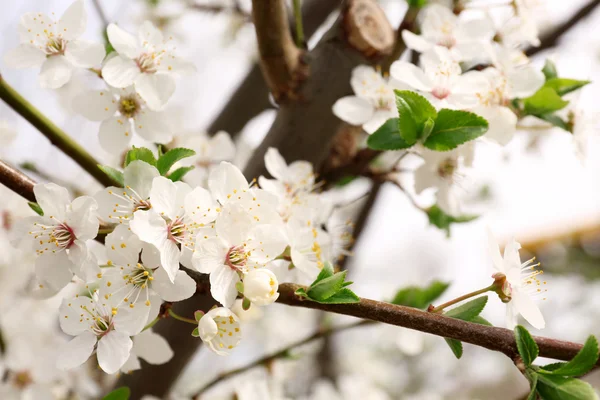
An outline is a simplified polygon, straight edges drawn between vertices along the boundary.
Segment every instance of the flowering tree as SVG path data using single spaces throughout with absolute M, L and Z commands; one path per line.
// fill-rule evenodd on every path
M 4 161 L 0 161 L 1 225 L 0 367 L 3 372 L 2 399 L 150 399 L 155 398 L 324 399 L 459 398 L 425 379 L 428 371 L 401 389 L 383 373 L 348 376 L 332 370 L 332 335 L 342 331 L 364 332 L 359 345 L 377 353 L 375 332 L 390 324 L 404 354 L 440 357 L 442 353 L 463 357 L 463 342 L 499 353 L 524 377 L 512 381 L 530 385 L 519 395 L 528 399 L 597 399 L 594 388 L 581 378 L 598 364 L 599 344 L 592 334 L 583 344 L 530 334 L 525 325 L 541 331 L 548 324 L 538 303 L 546 299 L 546 281 L 536 258 L 523 261 L 516 238 L 500 245 L 491 229 L 468 223 L 480 217 L 469 208 L 467 177 L 477 169 L 476 159 L 484 147 L 498 152 L 528 131 L 554 131 L 572 139 L 580 153 L 586 149 L 589 126 L 573 100 L 590 81 L 562 75 L 550 58 L 538 66 L 527 57 L 555 45 L 559 37 L 600 3 L 595 0 L 545 36 L 539 35 L 531 4 L 523 0 L 491 2 L 406 0 L 397 30 L 391 26 L 386 5 L 373 0 L 313 1 L 252 0 L 252 4 L 156 0 L 144 2 L 145 18 L 134 31 L 106 19 L 101 0 L 67 2 L 60 17 L 29 11 L 15 24 L 20 39 L 4 57 L 6 68 L 39 68 L 39 85 L 52 90 L 73 90 L 69 108 L 94 124 L 83 147 L 0 77 L 0 99 L 97 181 L 93 188 L 82 190 L 74 180 L 57 181 L 29 163 L 20 166 L 36 174 L 37 182 Z M 448 283 L 436 275 L 419 285 L 394 277 L 394 296 L 361 297 L 362 284 L 383 285 L 374 272 L 363 282 L 348 282 L 348 261 L 357 255 L 353 248 L 381 187 L 387 183 L 408 198 L 414 212 L 447 236 L 459 225 L 485 236 L 488 280 L 468 279 L 471 288 L 452 298 L 445 290 L 467 279 L 458 272 Z M 170 106 L 177 92 L 200 68 L 180 55 L 194 40 L 180 40 L 176 23 L 191 12 L 228 14 L 238 26 L 252 24 L 260 59 L 205 134 L 183 135 Z M 236 368 L 211 367 L 212 375 L 193 378 L 193 386 L 172 388 L 200 344 L 219 356 L 260 353 Z M 268 108 L 276 108 L 276 116 L 265 137 L 252 151 L 238 134 L 250 119 Z M 317 363 L 321 373 L 307 375 L 299 364 L 285 374 L 275 371 L 297 349 L 313 343 L 322 343 Z M 83 40 L 92 3 L 103 23 L 104 42 Z M 505 304 L 506 321 L 493 324 L 483 317 L 488 301 Z M 10 158 L 8 147 L 17 135 L 8 124 L 0 126 L 1 156 Z M 424 348 L 423 332 L 445 341 L 450 349 Z M 302 331 L 307 326 L 311 331 L 296 341 L 281 345 L 286 330 Z M 337 349 L 354 364 L 361 351 L 355 344 Z M 309 321 L 297 321 L 296 308 L 318 310 Z M 321 25 L 329 27 L 314 45 L 308 40 Z M 355 317 L 355 322 L 329 322 L 335 314 Z M 251 328 L 262 317 L 267 333 Z M 538 356 L 555 360 L 542 366 L 535 362 Z M 279 345 L 273 353 L 265 343 L 271 338 Z M 507 398 L 513 395 L 487 393 L 485 398 Z

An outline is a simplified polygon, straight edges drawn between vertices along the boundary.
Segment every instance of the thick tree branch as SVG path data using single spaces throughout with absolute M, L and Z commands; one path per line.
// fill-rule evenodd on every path
M 36 128 L 64 153 L 71 158 L 85 170 L 93 176 L 97 181 L 106 186 L 119 186 L 98 167 L 98 161 L 93 158 L 88 152 L 52 122 L 10 86 L 0 74 L 0 98 L 15 111 L 32 124 Z
M 26 175 L 8 164 L 0 160 L 0 183 L 7 187 L 27 200 L 34 203 L 36 200 L 33 191 L 34 181 Z
M 287 283 L 279 285 L 280 295 L 276 302 L 288 305 L 321 310 L 389 324 L 416 330 L 435 335 L 454 339 L 503 353 L 513 360 L 518 354 L 513 331 L 503 328 L 481 325 L 452 318 L 436 313 L 432 313 L 413 308 L 367 299 L 361 299 L 359 303 L 349 304 L 322 304 L 306 300 L 295 295 L 295 291 L 303 286 Z M 543 337 L 534 337 L 540 351 L 540 356 L 566 361 L 572 359 L 583 346 L 580 344 Z

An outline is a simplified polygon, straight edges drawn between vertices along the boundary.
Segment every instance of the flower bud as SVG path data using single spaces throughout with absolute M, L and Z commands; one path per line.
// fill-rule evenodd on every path
M 241 331 L 238 317 L 227 308 L 219 307 L 211 310 L 203 316 L 201 318 L 198 323 L 198 335 L 209 348 L 219 355 L 227 355 L 233 348 L 237 346 L 241 339 Z
M 279 297 L 278 288 L 278 282 L 274 273 L 267 269 L 254 269 L 244 276 L 244 296 L 256 305 L 261 306 L 272 304 Z

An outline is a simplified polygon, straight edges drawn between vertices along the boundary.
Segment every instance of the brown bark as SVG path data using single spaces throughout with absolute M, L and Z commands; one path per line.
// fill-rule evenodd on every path
M 31 202 L 35 202 L 36 200 L 33 191 L 33 187 L 36 182 L 15 168 L 0 160 L 0 184 L 4 185 L 11 190 Z

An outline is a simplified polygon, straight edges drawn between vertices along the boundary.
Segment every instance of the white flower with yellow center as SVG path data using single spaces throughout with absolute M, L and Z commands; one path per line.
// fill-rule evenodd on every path
M 37 201 L 45 215 L 25 218 L 17 223 L 14 232 L 13 245 L 21 245 L 34 250 L 37 255 L 35 271 L 41 285 L 56 293 L 70 282 L 74 274 L 85 281 L 93 280 L 100 271 L 95 255 L 88 248 L 86 242 L 96 237 L 99 226 L 97 214 L 97 203 L 92 197 L 84 196 L 77 198 L 71 202 L 68 191 L 64 188 L 52 183 L 34 185 L 34 193 Z
M 41 67 L 39 78 L 41 87 L 55 89 L 61 87 L 70 80 L 73 68 L 90 68 L 101 63 L 105 55 L 104 45 L 79 39 L 86 29 L 87 17 L 82 0 L 77 0 L 64 13 L 60 19 L 56 22 L 43 13 L 27 13 L 20 18 L 19 31 L 21 44 L 15 49 L 6 54 L 5 61 L 9 67 L 18 68 Z
M 168 45 L 170 40 L 164 40 L 162 33 L 149 21 L 145 21 L 140 27 L 137 38 L 114 24 L 110 24 L 107 29 L 108 38 L 118 55 L 109 59 L 102 68 L 102 76 L 109 85 L 119 88 L 125 88 L 133 85 L 136 91 L 152 110 L 158 110 L 164 107 L 174 92 L 175 86 L 174 73 L 191 73 L 195 71 L 195 67 L 190 63 L 174 56 L 173 48 Z
M 315 279 L 323 267 L 325 262 L 331 261 L 331 240 L 330 235 L 318 226 L 311 223 L 302 218 L 292 217 L 286 224 L 285 231 L 290 247 L 290 259 L 294 266 L 305 273 L 311 278 Z
M 76 337 L 62 347 L 57 361 L 58 367 L 65 370 L 74 368 L 84 363 L 92 354 L 96 352 L 100 368 L 110 375 L 117 372 L 129 358 L 132 345 L 131 337 L 141 332 L 147 321 L 148 313 L 142 308 L 128 308 L 118 309 L 112 306 L 104 297 L 102 293 L 96 291 L 89 296 L 80 296 L 70 299 L 64 299 L 59 310 L 60 315 L 59 320 L 61 328 L 65 333 Z
M 227 308 L 220 307 L 212 309 L 201 318 L 198 323 L 198 335 L 209 348 L 219 355 L 228 355 L 230 351 L 238 345 L 241 339 L 241 333 L 239 320 L 237 316 Z
M 128 148 L 135 132 L 149 142 L 162 143 L 169 143 L 172 139 L 171 129 L 168 122 L 166 113 L 153 111 L 147 107 L 146 102 L 130 87 L 119 89 L 111 88 L 107 90 L 95 91 L 85 91 L 74 97 L 72 106 L 75 111 L 92 121 L 101 121 L 99 132 L 99 142 L 105 151 L 119 154 Z
M 534 301 L 532 297 L 541 295 L 547 291 L 541 287 L 546 284 L 537 277 L 544 272 L 536 269 L 540 264 L 533 264 L 534 258 L 522 263 L 519 254 L 520 245 L 513 237 L 504 249 L 504 257 L 501 256 L 498 243 L 490 231 L 488 233 L 489 245 L 494 269 L 496 272 L 493 276 L 496 280 L 505 279 L 502 291 L 508 300 L 506 317 L 507 328 L 512 329 L 517 325 L 517 318 L 519 314 L 536 329 L 543 329 L 545 325 L 545 320 L 538 306 Z
M 278 289 L 278 280 L 274 273 L 265 268 L 250 271 L 243 277 L 244 293 L 244 297 L 251 301 L 254 304 L 261 306 L 269 305 L 276 301 L 279 296 Z

